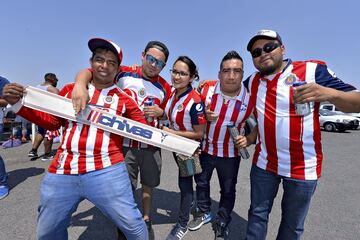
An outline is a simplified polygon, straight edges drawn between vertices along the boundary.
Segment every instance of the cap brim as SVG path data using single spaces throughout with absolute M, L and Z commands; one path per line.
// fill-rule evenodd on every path
M 98 48 L 102 48 L 107 49 L 113 52 L 116 56 L 120 64 L 120 60 L 118 51 L 117 50 L 110 42 L 104 39 L 99 38 L 95 38 L 90 40 L 89 39 L 88 45 L 89 49 L 93 52 Z
M 247 46 L 247 51 L 249 51 L 250 52 L 253 45 L 257 40 L 262 39 L 278 40 L 278 38 L 274 37 L 259 35 L 255 36 L 249 41 L 249 42 Z

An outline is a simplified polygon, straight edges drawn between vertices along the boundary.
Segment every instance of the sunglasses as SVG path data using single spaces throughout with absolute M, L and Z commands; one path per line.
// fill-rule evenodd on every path
M 154 56 L 148 54 L 144 56 L 146 57 L 145 58 L 148 63 L 151 64 L 155 63 L 155 67 L 159 69 L 161 69 L 167 64 L 161 60 L 156 59 Z
M 281 45 L 275 42 L 270 42 L 266 44 L 261 48 L 257 48 L 251 51 L 251 54 L 253 58 L 256 58 L 261 56 L 263 50 L 265 53 L 269 53 L 271 52 L 277 48 Z

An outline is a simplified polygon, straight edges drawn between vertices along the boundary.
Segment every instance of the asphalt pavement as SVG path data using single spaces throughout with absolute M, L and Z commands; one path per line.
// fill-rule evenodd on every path
M 322 132 L 322 138 L 324 155 L 323 174 L 319 181 L 306 221 L 304 233 L 302 239 L 308 240 L 321 239 L 332 239 L 353 240 L 360 239 L 360 150 L 360 130 L 341 133 L 334 133 Z M 32 144 L 28 143 L 19 147 L 7 149 L 0 149 L 0 153 L 4 159 L 9 177 L 9 182 L 11 189 L 9 196 L 0 201 L 0 240 L 35 240 L 37 209 L 39 198 L 39 189 L 40 183 L 46 172 L 49 162 L 43 162 L 39 159 L 32 161 L 26 156 Z M 177 219 L 177 215 L 180 197 L 177 185 L 177 168 L 172 157 L 169 152 L 163 152 L 163 164 L 161 185 L 154 190 L 153 210 L 152 217 L 156 239 L 164 239 Z M 94 205 L 87 201 L 83 201 L 73 215 L 69 229 L 69 239 L 94 240 L 116 239 L 115 227 Z M 247 222 L 247 212 L 249 205 L 249 170 L 252 163 L 248 160 L 243 160 L 240 165 L 237 188 L 237 197 L 230 227 L 230 239 L 244 239 Z M 267 239 L 275 239 L 280 219 L 280 201 L 283 191 L 280 189 L 270 216 Z M 192 239 L 203 240 L 213 239 L 213 233 L 209 223 L 197 231 L 187 233 L 184 239 L 188 240 Z M 213 211 L 215 213 L 219 198 L 219 186 L 216 174 L 212 176 L 211 191 Z M 136 198 L 138 201 L 140 192 L 136 191 Z M 248 151 L 253 153 L 253 146 Z M 44 151 L 40 148 L 39 153 Z

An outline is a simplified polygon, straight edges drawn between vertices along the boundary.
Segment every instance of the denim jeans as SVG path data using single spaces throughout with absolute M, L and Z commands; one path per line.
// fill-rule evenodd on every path
M 310 204 L 311 199 L 316 188 L 317 180 L 301 180 L 284 177 L 274 174 L 253 165 L 251 169 L 250 177 L 251 185 L 251 205 L 248 214 L 247 240 L 261 240 L 266 238 L 267 230 L 268 218 L 272 208 L 274 199 L 276 197 L 281 179 L 284 191 L 281 205 L 282 213 L 282 217 L 277 237 L 278 240 L 291 240 L 300 239 L 301 234 L 303 233 L 305 220 Z
M 219 208 L 217 213 L 217 217 L 218 221 L 225 223 L 227 225 L 231 220 L 231 213 L 233 209 L 235 201 L 236 193 L 236 187 L 237 179 L 240 163 L 240 157 L 226 158 L 213 156 L 203 152 L 200 155 L 200 161 L 203 172 L 195 176 L 196 186 L 197 206 L 200 211 L 206 213 L 211 211 L 210 185 L 210 181 L 212 176 L 213 170 L 216 169 L 220 186 L 220 197 Z
M 0 186 L 8 186 L 7 183 L 7 174 L 5 169 L 5 165 L 2 157 L 1 156 L 0 154 Z
M 130 182 L 125 163 L 121 163 L 102 169 L 79 175 L 64 175 L 47 173 L 41 185 L 40 193 L 41 191 L 37 231 L 37 239 L 42 240 L 55 240 L 59 239 L 64 240 L 68 239 L 67 227 L 69 226 L 71 216 L 76 210 L 80 202 L 85 199 L 89 200 L 109 218 L 125 235 L 129 239 L 135 239 L 139 240 L 148 239 L 148 233 L 146 226 L 134 200 Z

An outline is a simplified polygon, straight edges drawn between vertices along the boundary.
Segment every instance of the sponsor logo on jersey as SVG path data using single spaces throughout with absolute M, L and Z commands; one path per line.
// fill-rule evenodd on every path
M 196 108 L 197 112 L 202 112 L 203 110 L 202 104 L 200 103 L 198 103 L 195 108 Z

